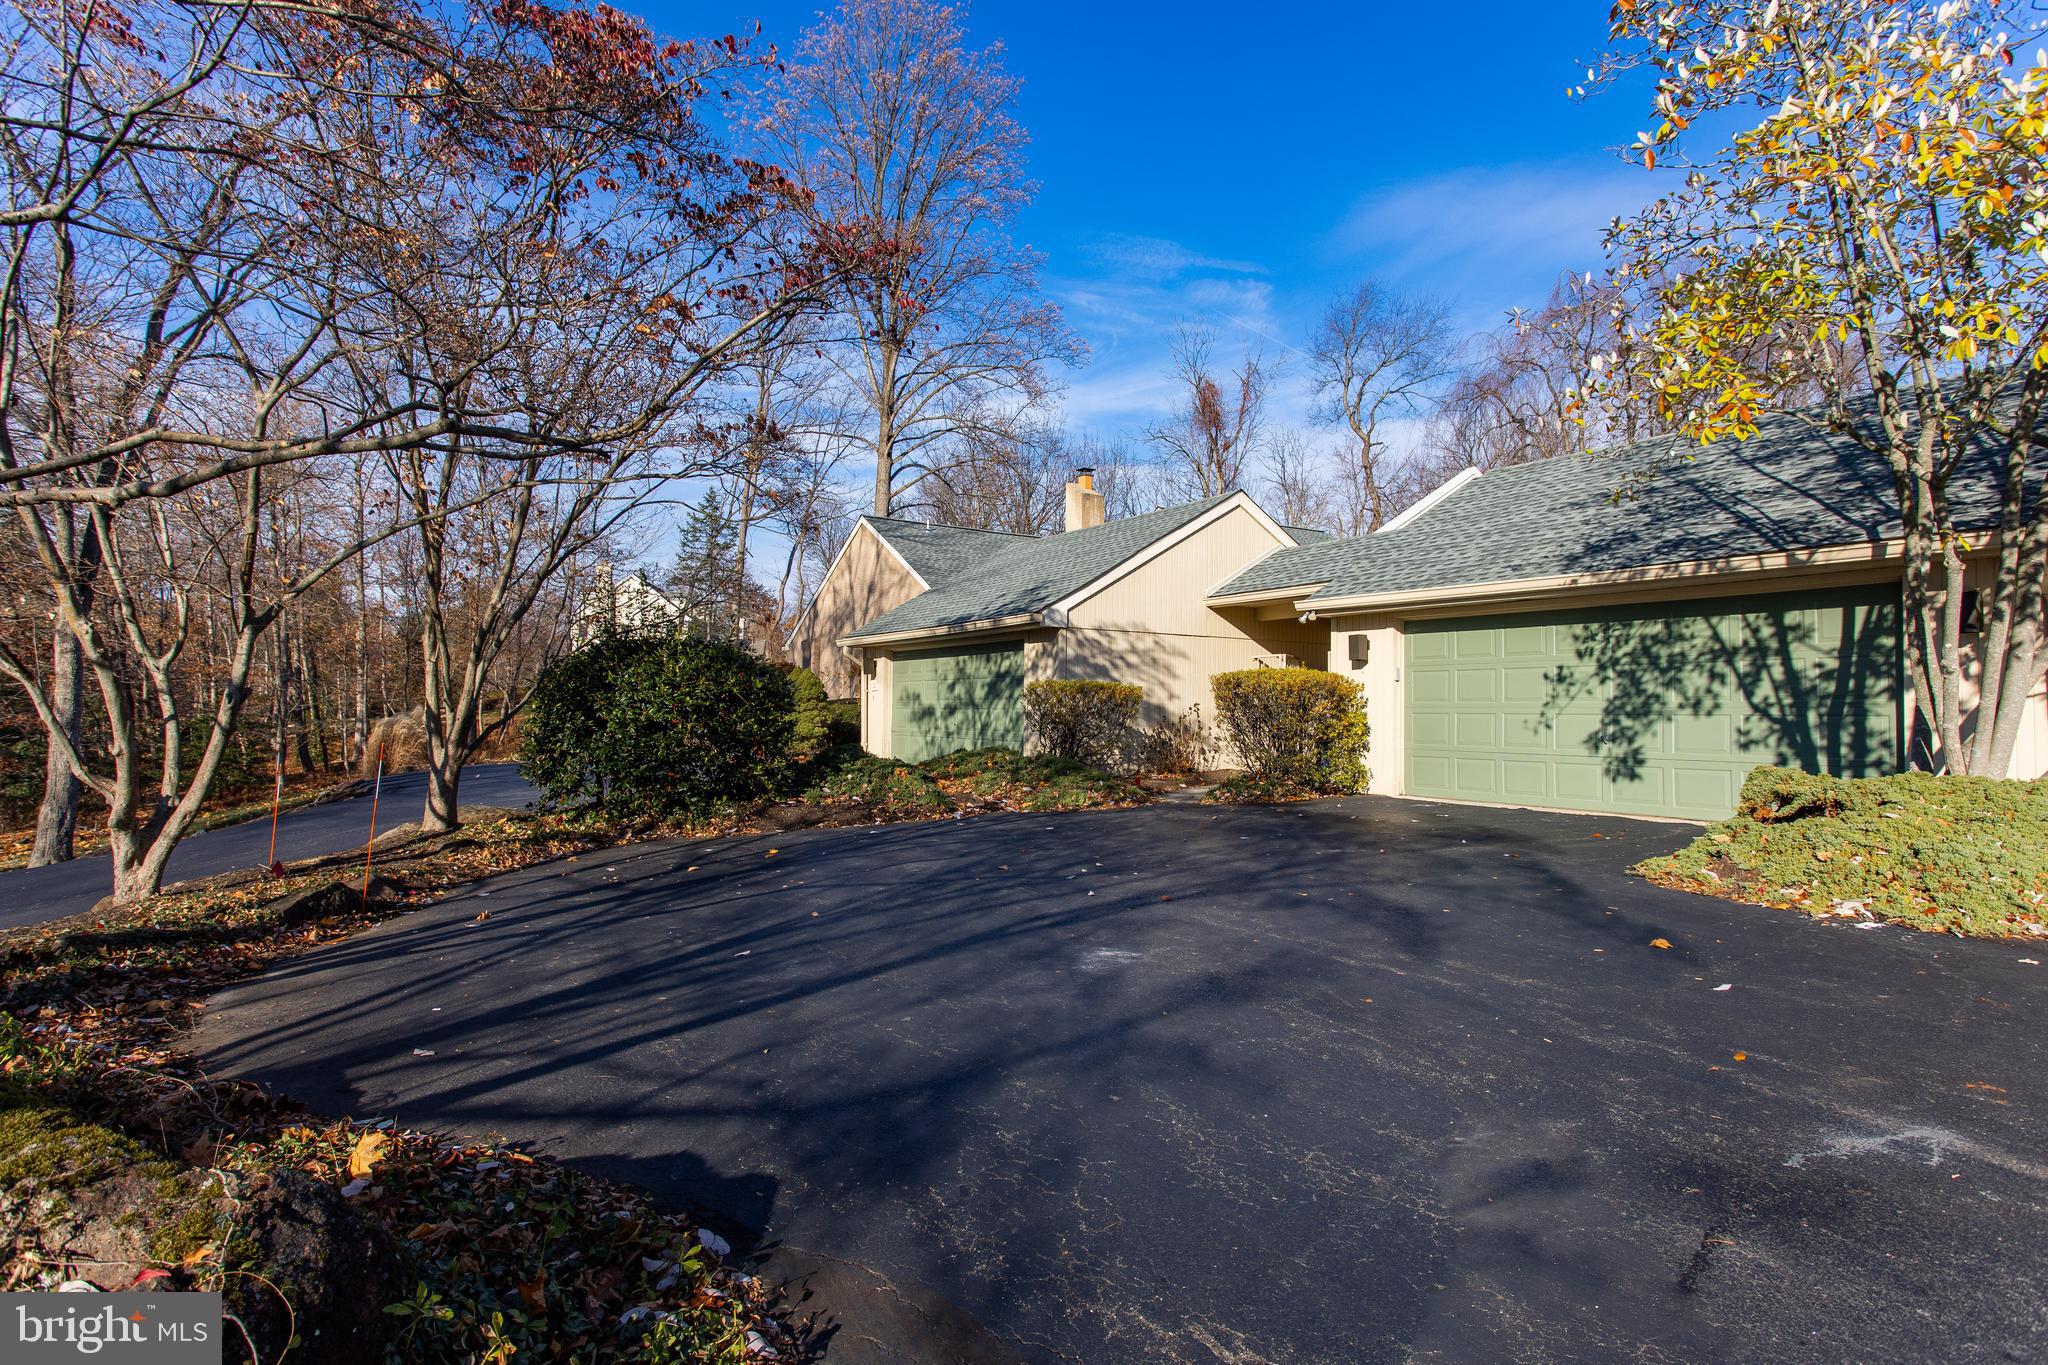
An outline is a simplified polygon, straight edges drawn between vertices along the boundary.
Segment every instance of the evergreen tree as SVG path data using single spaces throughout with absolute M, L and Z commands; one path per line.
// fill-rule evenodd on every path
M 680 531 L 677 555 L 666 587 L 687 620 L 690 634 L 710 638 L 728 638 L 738 633 L 740 589 L 736 526 L 715 491 L 708 491 L 691 510 Z

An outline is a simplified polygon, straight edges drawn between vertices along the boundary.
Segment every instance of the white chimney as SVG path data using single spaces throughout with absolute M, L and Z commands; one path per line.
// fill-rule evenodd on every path
M 1101 525 L 1105 518 L 1105 496 L 1094 489 L 1094 473 L 1092 468 L 1083 467 L 1076 470 L 1074 478 L 1065 485 L 1065 512 L 1064 529 L 1070 532 Z

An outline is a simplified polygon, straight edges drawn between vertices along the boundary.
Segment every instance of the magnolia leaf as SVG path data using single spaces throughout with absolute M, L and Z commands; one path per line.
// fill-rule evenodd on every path
M 353 1179 L 367 1177 L 384 1158 L 391 1139 L 381 1132 L 370 1132 L 362 1135 L 354 1145 L 349 1157 L 348 1172 Z

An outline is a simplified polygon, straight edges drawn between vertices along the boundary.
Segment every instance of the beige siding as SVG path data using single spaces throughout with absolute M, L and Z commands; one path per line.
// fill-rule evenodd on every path
M 2048 776 L 2048 678 L 2030 694 L 2028 708 L 2023 717 L 2008 777 L 2032 779 Z M 1978 695 L 1978 663 L 1974 646 L 1976 637 L 1966 635 L 1963 645 L 1965 676 L 1963 680 L 1962 697 L 1965 710 L 1964 735 L 1966 743 L 1975 735 L 1974 712 Z M 1982 591 L 1994 589 L 1996 578 L 1996 563 L 1988 558 L 1978 558 L 1967 563 L 1966 587 Z M 1916 708 L 1914 692 L 1909 678 L 1906 705 L 1909 734 Z
M 1146 689 L 1145 724 L 1155 725 L 1200 704 L 1205 720 L 1214 720 L 1210 678 L 1214 673 L 1254 666 L 1262 656 L 1291 655 L 1310 667 L 1323 667 L 1327 646 L 1327 629 L 1294 621 L 1259 622 L 1249 609 L 1216 610 L 1202 601 L 1216 586 L 1282 544 L 1249 512 L 1239 507 L 1135 567 L 1071 608 L 1067 627 L 1057 633 L 1049 662 L 1049 676 L 1108 679 L 1136 684 Z
M 859 524 L 831 572 L 820 586 L 814 604 L 791 639 L 791 659 L 817 674 L 832 699 L 855 697 L 859 676 L 857 664 L 838 644 L 843 637 L 925 590 L 897 557 L 865 522 Z
M 1405 756 L 1404 692 L 1400 673 L 1404 649 L 1403 624 L 1399 617 L 1385 614 L 1367 614 L 1329 619 L 1329 667 L 1359 683 L 1364 689 L 1370 735 L 1366 757 L 1370 772 L 1369 792 L 1398 796 L 1404 790 Z M 1353 636 L 1363 639 L 1366 657 L 1362 665 L 1351 664 Z

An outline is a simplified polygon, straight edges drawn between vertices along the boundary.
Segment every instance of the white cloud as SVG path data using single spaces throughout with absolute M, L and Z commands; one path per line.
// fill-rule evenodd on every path
M 1259 263 L 1208 256 L 1177 241 L 1163 238 L 1119 233 L 1104 233 L 1087 238 L 1083 249 L 1097 264 L 1128 276 L 1156 280 L 1166 280 L 1197 271 L 1236 274 L 1263 274 L 1265 269 Z
M 1456 297 L 1494 324 L 1506 307 L 1538 305 L 1560 273 L 1599 268 L 1605 229 L 1614 216 L 1630 212 L 1653 198 L 1663 183 L 1638 168 L 1609 164 L 1589 168 L 1562 165 L 1457 169 L 1362 196 L 1326 238 L 1326 250 L 1337 259 L 1366 259 L 1376 273 L 1407 286 Z

